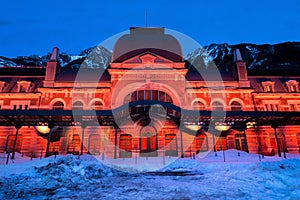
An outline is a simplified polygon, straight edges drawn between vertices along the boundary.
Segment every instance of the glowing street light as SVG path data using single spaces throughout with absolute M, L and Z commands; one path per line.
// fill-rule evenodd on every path
M 246 129 L 253 128 L 256 124 L 256 122 L 247 122 L 246 125 Z
M 48 134 L 50 132 L 50 128 L 48 126 L 42 125 L 40 126 L 35 126 L 36 130 L 41 133 L 44 134 Z
M 46 153 L 45 157 L 48 157 L 49 155 L 49 150 L 51 137 L 52 129 L 55 127 L 51 124 L 45 123 L 39 123 L 38 126 L 35 126 L 36 130 L 40 133 L 46 135 L 48 134 L 47 142 Z
M 218 123 L 215 125 L 215 129 L 219 131 L 228 131 L 231 127 L 229 124 L 225 123 Z
M 186 128 L 190 129 L 188 130 L 196 131 L 200 130 L 202 126 L 198 125 L 186 125 Z
M 185 125 L 185 127 L 189 129 L 189 130 L 196 131 L 200 130 L 204 124 L 204 122 L 200 122 L 196 123 L 192 122 L 186 122 Z

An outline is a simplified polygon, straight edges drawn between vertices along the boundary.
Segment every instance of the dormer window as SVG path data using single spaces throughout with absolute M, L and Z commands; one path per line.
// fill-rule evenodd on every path
M 288 92 L 298 92 L 299 91 L 298 88 L 299 82 L 298 82 L 294 80 L 290 80 L 285 83 L 285 84 L 288 90 Z
M 265 82 L 262 82 L 261 84 L 264 91 L 265 92 L 274 92 L 275 90 L 275 86 L 274 88 L 275 84 L 276 83 L 269 81 Z
M 29 91 L 31 86 L 31 82 L 29 81 L 19 81 L 17 82 L 18 86 L 18 90 L 17 88 L 18 92 L 20 92 L 24 93 Z
M 0 92 L 3 92 L 3 90 L 6 84 L 6 82 L 2 81 L 0 81 Z
M 268 92 L 272 92 L 272 88 L 271 85 L 266 85 L 265 87 L 265 91 Z

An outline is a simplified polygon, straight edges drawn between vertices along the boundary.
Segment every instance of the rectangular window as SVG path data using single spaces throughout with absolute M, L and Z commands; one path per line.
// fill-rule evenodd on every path
M 134 92 L 133 94 L 132 92 L 131 99 L 130 101 L 132 102 L 137 101 L 137 92 Z M 138 100 L 144 100 L 142 99 L 138 98 L 140 99 Z
M 24 85 L 20 85 L 19 93 L 20 92 L 26 92 L 24 87 L 22 86 Z
M 290 92 L 296 92 L 296 88 L 295 85 L 290 85 Z
M 152 100 L 158 100 L 158 91 L 157 90 L 153 90 L 152 93 Z
M 266 92 L 272 92 L 272 88 L 271 85 L 266 85 L 265 88 Z
M 265 111 L 269 111 L 269 107 L 268 104 L 265 104 Z
M 139 90 L 140 91 L 136 91 L 136 99 L 137 101 L 144 100 L 144 95 L 143 91 Z
M 151 97 L 150 92 L 152 91 L 148 90 L 145 90 L 145 100 L 151 100 Z
M 177 147 L 176 142 L 177 138 L 176 140 L 176 135 L 174 134 L 169 134 L 165 135 L 165 150 L 176 150 Z
M 290 104 L 290 111 L 296 111 L 295 104 Z

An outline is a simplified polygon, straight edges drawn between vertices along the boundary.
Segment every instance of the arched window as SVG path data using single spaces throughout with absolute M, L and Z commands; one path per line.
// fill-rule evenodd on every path
M 103 105 L 101 101 L 96 101 L 92 103 L 91 108 L 93 110 L 102 110 L 103 109 Z
M 195 101 L 193 104 L 193 108 L 197 110 L 205 110 L 205 106 L 204 103 L 203 103 L 200 101 Z
M 63 110 L 64 108 L 64 103 L 60 101 L 58 101 L 54 103 L 52 107 L 53 110 Z
M 235 101 L 234 100 L 231 104 L 231 110 L 234 111 L 241 111 L 242 110 L 242 106 L 239 102 Z
M 173 102 L 172 97 L 165 92 L 164 92 L 157 90 L 137 90 L 129 94 L 124 98 L 124 104 L 137 101 L 150 100 L 160 101 L 170 103 L 172 104 Z M 130 109 L 130 113 L 133 114 L 145 112 L 148 112 L 150 108 L 150 106 L 143 106 L 137 105 L 139 106 L 133 107 Z M 169 109 L 167 110 L 171 112 L 171 109 Z
M 74 110 L 83 110 L 83 103 L 79 101 L 75 101 L 77 102 L 73 103 L 72 108 Z
M 212 110 L 219 111 L 223 111 L 224 109 L 223 104 L 221 102 L 217 101 L 216 101 L 212 103 Z

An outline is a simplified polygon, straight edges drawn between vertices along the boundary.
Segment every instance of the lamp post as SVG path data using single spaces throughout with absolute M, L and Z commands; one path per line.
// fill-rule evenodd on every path
M 260 162 L 261 160 L 261 154 L 260 150 L 261 152 L 260 145 L 259 132 L 258 128 L 259 128 L 258 124 L 255 122 L 248 122 L 247 124 L 247 128 L 251 128 L 254 127 L 254 131 L 256 138 L 257 151 L 258 157 Z
M 46 134 L 44 135 L 48 134 L 47 137 L 48 135 L 47 139 L 47 143 L 45 157 L 48 157 L 49 155 L 49 150 L 51 139 L 52 134 L 52 130 L 54 127 L 55 126 L 51 123 L 49 124 L 45 123 L 41 123 L 37 126 L 35 126 L 36 129 L 39 133 Z
M 114 132 L 115 133 L 114 142 L 114 159 L 118 158 L 117 157 L 117 141 L 118 137 L 117 139 L 118 132 L 118 128 L 116 126 Z
M 283 135 L 283 153 L 285 159 L 286 157 L 286 150 L 287 152 L 286 141 L 285 134 L 281 134 Z
M 274 133 L 277 147 L 278 151 L 278 156 L 281 157 L 281 151 L 279 141 L 277 132 L 278 124 L 276 122 L 272 122 L 271 125 L 271 127 L 274 129 Z
M 181 158 L 185 157 L 184 156 L 183 149 L 183 138 L 182 129 L 180 129 L 180 138 L 181 152 Z
M 19 130 L 22 126 L 20 124 L 16 124 L 15 126 L 16 130 L 16 133 L 13 146 L 13 151 L 11 157 L 12 161 L 15 157 L 15 154 L 17 141 L 18 137 Z
M 216 157 L 217 155 L 216 147 L 215 136 L 213 132 L 212 139 L 213 143 L 213 147 L 215 154 Z
M 84 139 L 84 135 L 85 131 L 84 133 L 86 126 L 86 124 L 82 123 L 81 124 L 82 131 L 81 142 L 80 151 L 80 155 L 83 155 Z
M 245 144 L 245 150 L 248 154 L 249 152 L 248 143 L 247 138 L 246 131 L 248 127 L 246 123 L 245 122 L 242 126 L 244 138 Z

